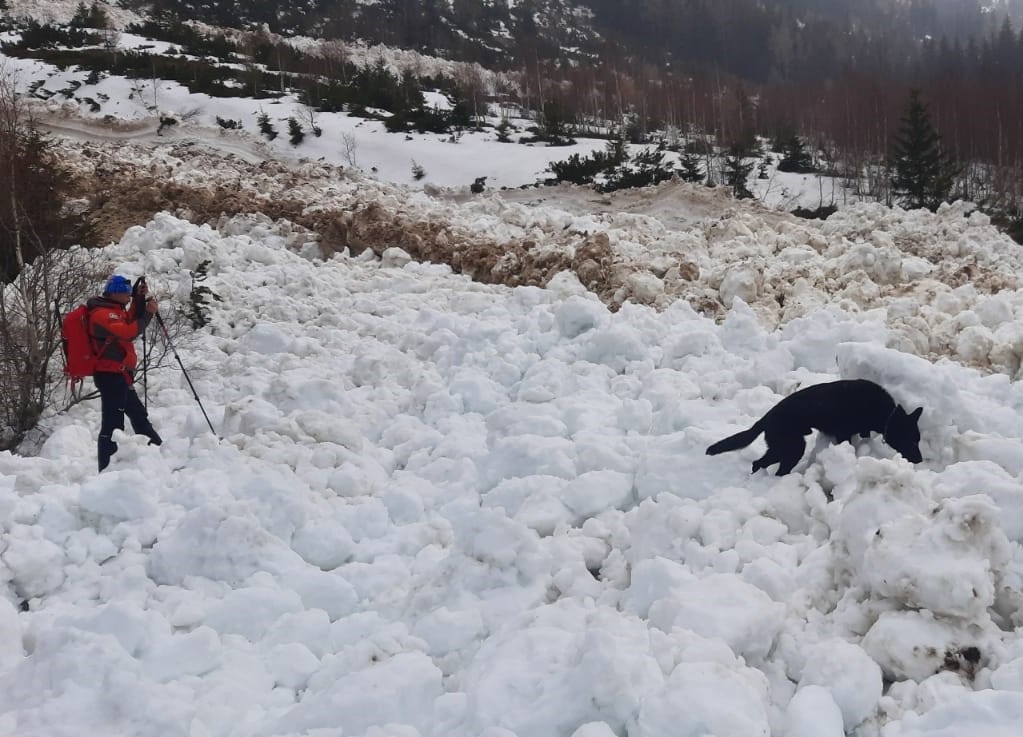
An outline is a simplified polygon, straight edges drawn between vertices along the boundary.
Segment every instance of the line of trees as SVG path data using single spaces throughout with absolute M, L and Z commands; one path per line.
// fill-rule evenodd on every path
M 770 156 L 758 145 L 748 147 L 739 142 L 725 149 L 708 145 L 701 147 L 690 142 L 680 153 L 677 163 L 668 163 L 665 154 L 667 146 L 648 147 L 629 157 L 623 137 L 610 140 L 605 151 L 596 151 L 585 157 L 575 152 L 565 160 L 554 162 L 548 167 L 557 181 L 591 185 L 600 192 L 627 187 L 640 187 L 677 177 L 687 181 L 725 184 L 737 199 L 750 198 L 749 178 L 757 167 L 765 177 Z M 917 90 L 911 90 L 888 161 L 877 167 L 876 177 L 884 180 L 890 201 L 907 209 L 937 209 L 943 202 L 951 201 L 961 170 L 932 124 L 930 112 Z M 773 150 L 779 153 L 778 170 L 783 172 L 819 173 L 819 166 L 803 139 L 796 134 L 773 141 Z M 835 211 L 834 203 L 822 204 L 816 209 L 799 208 L 797 214 L 813 217 L 824 216 Z
M 1023 71 L 1023 63 L 1018 67 L 999 66 L 985 79 L 964 74 L 958 77 L 941 77 L 937 71 L 896 79 L 850 74 L 826 83 L 753 85 L 742 79 L 721 74 L 670 75 L 653 66 L 592 66 L 564 70 L 541 66 L 524 69 L 520 76 L 521 99 L 527 107 L 535 104 L 540 92 L 556 97 L 567 120 L 585 131 L 614 120 L 632 142 L 647 142 L 654 135 L 687 143 L 709 140 L 724 149 L 737 144 L 749 148 L 758 135 L 779 142 L 798 135 L 813 153 L 819 170 L 845 178 L 849 193 L 891 203 L 892 194 L 886 166 L 892 154 L 910 90 L 917 89 L 919 99 L 926 102 L 930 122 L 942 140 L 945 154 L 960 164 L 953 194 L 979 203 L 1011 220 L 1023 216 L 1023 84 L 1015 80 Z
M 936 39 L 950 49 L 985 45 L 1003 21 L 1023 19 L 1021 4 L 996 6 L 972 0 L 895 2 L 888 0 L 833 0 L 829 1 L 779 0 L 767 3 L 750 0 L 689 0 L 672 4 L 658 0 L 588 0 L 596 12 L 595 27 L 632 55 L 662 67 L 665 60 L 720 70 L 758 84 L 785 82 L 805 83 L 826 81 L 850 72 L 895 78 L 926 59 L 928 44 L 921 39 Z

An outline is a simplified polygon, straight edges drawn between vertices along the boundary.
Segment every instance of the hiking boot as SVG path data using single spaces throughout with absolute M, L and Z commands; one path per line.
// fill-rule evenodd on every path
M 109 465 L 112 455 L 118 451 L 118 445 L 109 438 L 100 437 L 98 441 L 98 465 L 99 471 L 102 471 Z

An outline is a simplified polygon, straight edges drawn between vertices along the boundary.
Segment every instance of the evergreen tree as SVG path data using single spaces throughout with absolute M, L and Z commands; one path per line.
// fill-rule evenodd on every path
M 497 138 L 497 142 L 507 143 L 511 143 L 510 132 L 513 126 L 505 117 L 496 128 Z
M 261 132 L 267 139 L 273 141 L 277 136 L 279 134 L 271 122 L 267 113 L 261 111 L 257 117 L 258 126 Z
M 686 151 L 680 158 L 680 167 L 679 176 L 685 181 L 694 183 L 703 181 L 704 177 L 701 162 L 701 157 L 695 151 Z
M 643 187 L 653 185 L 670 179 L 678 173 L 665 163 L 665 152 L 663 148 L 646 148 L 629 159 L 608 172 L 605 182 L 598 187 L 598 191 L 610 192 L 619 189 Z
M 893 173 L 891 181 L 893 192 L 901 206 L 907 209 L 926 208 L 934 210 L 949 197 L 957 171 L 954 161 L 943 148 L 940 136 L 933 126 L 928 108 L 920 99 L 919 90 L 911 90 L 907 107 L 894 143 L 894 150 L 890 162 Z
M 78 28 L 87 27 L 89 20 L 89 9 L 83 2 L 79 2 L 77 6 L 76 11 L 70 22 L 70 26 L 73 28 Z
M 778 170 L 784 172 L 809 173 L 815 171 L 813 159 L 801 138 L 793 134 L 784 141 L 781 146 L 782 157 L 778 165 Z
M 755 161 L 747 159 L 750 153 L 748 147 L 740 143 L 736 143 L 731 146 L 725 162 L 724 172 L 725 182 L 731 189 L 733 195 L 739 199 L 753 198 L 753 194 L 748 185 L 748 179 L 756 165 Z
M 304 140 L 305 134 L 301 125 L 297 119 L 293 117 L 288 117 L 289 135 L 289 140 L 293 146 L 298 146 Z
M 397 112 L 417 109 L 425 106 L 425 100 L 422 91 L 419 80 L 411 71 L 407 70 L 402 73 L 397 89 L 398 105 L 397 109 L 391 109 L 391 112 Z
M 570 145 L 576 143 L 568 134 L 568 126 L 571 121 L 568 112 L 565 107 L 559 100 L 549 99 L 543 103 L 540 119 L 540 137 L 552 146 Z
M 110 22 L 105 9 L 94 0 L 88 8 L 83 2 L 79 2 L 74 15 L 70 23 L 71 28 L 88 28 L 103 29 L 109 26 Z

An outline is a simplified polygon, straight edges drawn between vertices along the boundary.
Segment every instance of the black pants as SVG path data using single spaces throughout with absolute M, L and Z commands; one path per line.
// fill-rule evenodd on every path
M 150 444 L 160 445 L 162 441 L 150 422 L 145 408 L 127 377 L 121 373 L 105 372 L 96 372 L 93 378 L 101 397 L 101 427 L 98 442 L 98 464 L 100 472 L 109 464 L 111 456 L 117 451 L 118 445 L 111 439 L 114 429 L 124 430 L 124 419 L 127 414 L 134 432 L 150 438 Z

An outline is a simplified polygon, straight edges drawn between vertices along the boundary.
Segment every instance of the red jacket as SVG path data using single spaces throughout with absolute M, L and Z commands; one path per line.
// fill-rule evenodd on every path
M 88 299 L 90 333 L 100 357 L 96 364 L 96 371 L 132 374 L 138 362 L 133 340 L 145 330 L 151 318 L 150 314 L 144 310 L 137 314 L 138 308 L 134 300 L 126 307 L 113 300 L 101 296 Z

